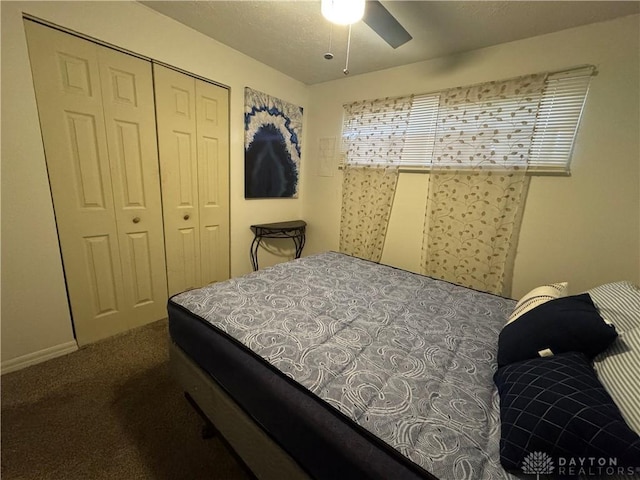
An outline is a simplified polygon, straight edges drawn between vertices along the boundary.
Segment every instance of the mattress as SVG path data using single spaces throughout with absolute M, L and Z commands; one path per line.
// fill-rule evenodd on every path
M 178 294 L 169 301 L 169 327 L 172 340 L 220 385 L 312 478 L 390 478 L 493 479 L 514 478 L 499 465 L 500 436 L 498 399 L 492 378 L 496 368 L 497 337 L 515 303 L 511 300 L 334 252 L 328 252 L 277 265 L 245 276 Z

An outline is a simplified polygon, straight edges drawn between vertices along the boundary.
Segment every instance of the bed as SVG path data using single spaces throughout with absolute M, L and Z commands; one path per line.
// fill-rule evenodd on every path
M 171 366 L 183 389 L 258 478 L 273 479 L 458 479 L 514 479 L 525 473 L 519 465 L 508 472 L 500 461 L 505 438 L 501 429 L 501 383 L 497 381 L 499 339 L 516 306 L 515 301 L 335 252 L 326 252 L 288 262 L 238 278 L 174 295 L 168 303 Z

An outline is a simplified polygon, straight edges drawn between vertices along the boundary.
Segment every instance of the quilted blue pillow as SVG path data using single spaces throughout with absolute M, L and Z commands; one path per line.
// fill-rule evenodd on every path
M 514 321 L 506 325 L 500 333 L 498 343 L 498 365 L 502 366 L 527 359 L 573 351 L 581 352 L 592 359 L 608 347 L 618 337 L 614 326 L 606 323 L 599 314 L 588 293 L 550 300 L 525 313 Z
M 640 467 L 640 437 L 628 427 L 612 399 L 598 379 L 586 356 L 576 351 L 548 357 L 532 359 L 508 365 L 499 369 L 494 376 L 500 398 L 501 433 L 500 450 L 501 462 L 506 470 L 523 473 L 523 462 L 532 455 L 543 455 L 558 467 L 553 473 L 561 473 L 560 467 L 583 458 L 605 459 L 609 464 L 613 458 L 617 466 L 631 468 Z

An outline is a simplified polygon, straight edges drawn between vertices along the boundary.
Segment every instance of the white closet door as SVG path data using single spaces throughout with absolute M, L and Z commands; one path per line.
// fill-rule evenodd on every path
M 137 326 L 166 317 L 167 286 L 158 159 L 152 72 L 151 63 L 107 48 L 99 48 L 98 53 L 101 72 L 102 93 L 114 199 L 115 214 L 121 254 L 124 290 L 126 305 L 132 310 L 128 320 L 128 326 Z
M 156 205 L 155 215 L 160 216 L 157 190 L 153 201 L 153 189 L 146 189 L 142 201 L 140 190 L 151 181 L 146 177 L 157 157 L 147 147 L 155 142 L 155 130 L 124 111 L 109 106 L 106 116 L 102 98 L 110 96 L 109 78 L 101 78 L 100 52 L 107 49 L 93 43 L 26 20 L 26 29 L 44 145 L 67 285 L 77 341 L 81 345 L 124 331 L 132 326 L 157 320 L 164 316 L 166 296 L 162 245 L 144 240 L 135 242 L 136 235 L 148 238 L 151 231 L 144 228 L 135 231 L 132 240 L 128 229 L 118 230 L 118 223 L 123 223 L 123 212 L 130 204 L 122 201 L 124 191 L 145 205 Z M 129 56 L 114 52 L 125 60 L 119 65 L 114 60 L 101 70 L 120 71 L 119 85 L 116 89 L 122 96 L 147 101 L 142 84 L 152 85 L 150 65 L 142 60 L 132 59 L 147 65 L 146 71 L 129 71 Z M 137 161 L 139 178 L 127 176 Z M 114 150 L 119 151 L 119 160 L 108 158 Z M 131 262 L 135 263 L 135 280 L 128 274 L 132 269 Z M 117 125 L 123 126 L 122 132 L 117 134 Z M 139 309 L 140 303 L 149 308 Z
M 198 192 L 198 170 L 195 101 L 195 83 L 193 78 L 167 68 L 153 64 L 154 72 L 161 179 L 169 296 L 201 285 Z
M 229 199 L 228 90 L 162 66 L 154 64 L 154 75 L 159 143 L 159 148 L 169 295 L 229 278 Z
M 200 80 L 196 80 L 196 97 L 199 193 L 202 285 L 228 279 L 230 273 L 229 254 L 229 153 L 228 90 Z

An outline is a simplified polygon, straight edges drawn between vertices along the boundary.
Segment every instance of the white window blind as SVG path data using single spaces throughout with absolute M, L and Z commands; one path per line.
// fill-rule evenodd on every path
M 438 108 L 440 101 L 440 94 L 432 94 L 430 95 L 416 95 L 413 100 L 409 117 L 409 124 L 405 138 L 405 141 L 401 158 L 401 165 L 406 166 L 420 167 L 427 165 L 431 160 L 435 143 L 436 125 L 438 117 Z
M 535 127 L 529 162 L 529 168 L 535 169 L 557 171 L 568 171 L 575 139 L 593 72 L 593 67 L 586 67 L 582 69 L 549 75 L 541 102 Z
M 482 160 L 507 156 L 531 136 L 531 125 L 534 125 L 533 137 L 529 158 L 519 157 L 520 161 L 527 162 L 530 170 L 542 172 L 568 172 L 573 146 L 594 68 L 590 66 L 548 75 L 541 101 L 528 105 L 523 98 L 514 97 L 491 102 L 495 114 L 487 121 L 486 106 L 466 104 L 465 109 L 472 112 L 474 108 L 483 113 L 483 121 L 475 124 L 466 120 L 456 127 L 468 130 L 475 129 L 475 133 L 485 137 L 482 148 L 472 145 L 456 145 L 458 159 L 462 159 L 464 163 L 455 163 L 458 168 L 472 167 Z M 442 105 L 440 92 L 415 96 L 412 102 L 407 131 L 400 161 L 395 163 L 406 169 L 428 169 L 433 163 L 437 121 L 440 115 L 447 115 L 448 107 Z M 373 144 L 388 141 L 388 134 L 397 127 L 393 123 L 377 124 L 365 116 L 355 120 L 346 113 L 343 126 L 343 139 L 353 139 L 354 135 L 367 135 L 367 141 Z M 522 139 L 513 134 L 513 128 L 502 128 L 508 124 L 512 127 L 514 117 L 528 126 L 521 131 Z M 370 163 L 383 164 L 385 159 L 373 159 Z M 347 155 L 345 162 L 354 163 Z M 510 131 L 509 136 L 500 133 Z M 512 156 L 509 163 L 515 163 Z M 377 114 L 372 112 L 371 119 Z

